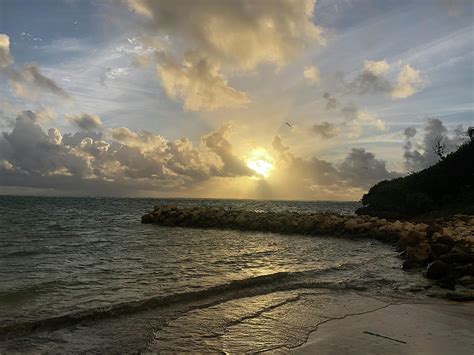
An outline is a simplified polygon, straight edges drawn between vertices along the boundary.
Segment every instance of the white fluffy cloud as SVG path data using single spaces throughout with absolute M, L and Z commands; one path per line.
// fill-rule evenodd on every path
M 424 82 L 418 70 L 415 69 L 408 64 L 407 64 L 401 70 L 397 77 L 397 83 L 393 88 L 391 94 L 393 98 L 403 99 L 413 95 L 418 92 L 422 90 L 424 86 Z
M 199 57 L 195 55 L 189 55 L 182 65 L 176 63 L 171 57 L 161 61 L 157 68 L 157 72 L 167 96 L 175 100 L 182 101 L 184 109 L 192 111 L 196 111 L 205 110 L 210 111 L 225 107 L 226 108 L 232 108 L 241 107 L 250 102 L 250 100 L 246 93 L 237 90 L 229 86 L 227 81 L 220 72 L 217 65 L 211 63 L 208 59 Z
M 304 68 L 303 76 L 304 74 L 305 81 L 308 85 L 312 86 L 318 84 L 320 80 L 320 73 L 319 69 L 315 66 L 308 66 Z
M 258 65 L 267 63 L 281 67 L 289 63 L 305 48 L 316 43 L 324 43 L 322 29 L 312 22 L 315 0 L 280 0 L 266 1 L 250 0 L 236 1 L 200 0 L 185 2 L 166 0 L 128 0 L 128 7 L 142 17 L 145 23 L 145 31 L 152 35 L 165 36 L 173 46 L 164 46 L 162 42 L 157 44 L 147 40 L 147 44 L 155 48 L 159 55 L 153 57 L 159 67 L 157 72 L 167 93 L 171 98 L 182 101 L 188 110 L 213 110 L 219 108 L 238 107 L 250 101 L 246 94 L 229 86 L 224 73 L 243 73 L 255 70 Z M 169 59 L 182 57 L 182 60 Z M 147 61 L 140 58 L 142 63 Z
M 13 59 L 10 53 L 10 43 L 9 36 L 5 34 L 0 34 L 0 69 L 8 66 L 13 63 Z

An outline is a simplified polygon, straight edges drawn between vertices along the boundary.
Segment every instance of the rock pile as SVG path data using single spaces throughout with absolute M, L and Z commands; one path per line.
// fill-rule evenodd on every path
M 438 220 L 429 224 L 405 221 L 391 221 L 369 216 L 350 216 L 331 213 L 317 213 L 305 214 L 293 212 L 266 212 L 235 210 L 216 207 L 181 207 L 165 205 L 159 205 L 142 217 L 142 223 L 151 223 L 169 226 L 267 231 L 281 233 L 323 235 L 359 238 L 369 238 L 398 244 L 400 256 L 404 258 L 403 269 L 409 269 L 415 267 L 426 267 L 425 275 L 429 278 L 439 280 L 448 287 L 453 287 L 456 282 L 474 288 L 474 216 L 457 215 L 451 220 Z

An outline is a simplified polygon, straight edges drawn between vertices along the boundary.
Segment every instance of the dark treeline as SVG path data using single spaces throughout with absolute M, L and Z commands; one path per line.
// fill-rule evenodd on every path
M 388 181 L 383 181 L 373 186 L 362 198 L 363 207 L 359 209 L 357 213 L 389 218 L 398 218 L 403 217 L 408 218 L 428 214 L 448 215 L 457 213 L 474 214 L 474 140 L 471 140 L 433 166 L 405 177 L 398 178 Z

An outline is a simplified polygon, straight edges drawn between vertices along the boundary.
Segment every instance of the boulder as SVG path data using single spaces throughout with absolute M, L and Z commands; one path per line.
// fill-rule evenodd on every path
M 474 264 L 470 263 L 472 264 L 467 264 L 459 266 L 456 267 L 455 270 L 457 274 L 463 276 L 467 275 L 470 276 L 474 276 Z
M 460 264 L 474 262 L 474 255 L 464 252 L 456 252 L 452 250 L 450 252 L 441 256 L 440 259 L 446 262 L 451 263 L 456 263 Z
M 435 257 L 438 258 L 443 255 L 448 253 L 451 251 L 451 247 L 448 245 L 444 244 L 434 243 L 435 244 L 431 244 L 431 250 L 432 250 Z
M 425 243 L 421 243 L 415 247 L 411 246 L 408 246 L 406 250 L 406 259 L 408 263 L 415 264 L 423 264 L 427 262 L 430 258 L 430 252 L 431 252 L 429 244 Z
M 428 238 L 431 238 L 435 232 L 436 233 L 443 234 L 444 228 L 436 224 L 432 224 L 427 226 L 425 231 Z
M 420 243 L 425 239 L 425 235 L 423 233 L 413 230 L 411 230 L 408 234 L 406 238 L 407 245 L 412 246 L 414 246 Z
M 396 232 L 404 230 L 403 229 L 403 223 L 402 223 L 398 220 L 396 220 L 396 221 L 392 223 L 390 227 L 391 227 L 392 230 Z
M 453 247 L 455 243 L 455 241 L 450 237 L 446 235 L 441 235 L 435 239 L 433 238 L 432 237 L 433 241 L 434 241 L 439 244 L 444 244 L 450 247 Z
M 360 221 L 355 219 L 350 219 L 344 223 L 344 227 L 347 231 L 351 232 L 356 230 Z
M 150 224 L 154 222 L 155 221 L 155 217 L 151 214 L 146 214 L 142 216 L 141 221 L 144 224 Z
M 426 269 L 426 274 L 425 272 L 426 277 L 432 279 L 436 279 L 434 280 L 440 279 L 447 275 L 449 272 L 449 266 L 448 264 L 444 262 L 439 260 L 435 260 L 428 265 Z
M 458 280 L 459 284 L 460 284 L 466 287 L 473 288 L 474 288 L 474 276 L 468 275 L 462 277 Z

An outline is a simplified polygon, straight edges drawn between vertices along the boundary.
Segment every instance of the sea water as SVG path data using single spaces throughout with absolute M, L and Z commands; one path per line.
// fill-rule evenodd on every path
M 179 351 L 188 350 L 211 351 L 258 351 L 296 345 L 308 333 L 302 326 L 300 338 L 275 340 L 270 320 L 262 322 L 269 330 L 268 340 L 264 335 L 254 344 L 245 337 L 250 327 L 236 331 L 243 321 L 258 320 L 268 310 L 281 312 L 291 300 L 302 297 L 298 290 L 309 289 L 318 294 L 321 290 L 355 291 L 359 290 L 387 294 L 425 285 L 426 281 L 417 273 L 403 273 L 393 246 L 366 239 L 351 240 L 328 236 L 283 235 L 272 233 L 208 229 L 178 228 L 140 224 L 140 217 L 156 204 L 223 206 L 241 210 L 316 212 L 328 211 L 351 215 L 360 204 L 356 202 L 324 202 L 174 199 L 32 197 L 0 196 L 0 351 Z

